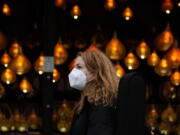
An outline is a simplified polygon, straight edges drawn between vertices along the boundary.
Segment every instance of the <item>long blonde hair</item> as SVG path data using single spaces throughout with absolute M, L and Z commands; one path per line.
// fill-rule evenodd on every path
M 116 72 L 114 67 L 110 60 L 109 59 L 103 52 L 96 50 L 86 50 L 88 51 L 78 53 L 78 56 L 81 56 L 84 62 L 87 69 L 87 70 L 96 75 L 96 79 L 93 80 L 87 83 L 85 90 L 81 93 L 81 97 L 79 102 L 76 107 L 76 109 L 78 113 L 81 112 L 82 109 L 84 105 L 84 100 L 86 96 L 88 101 L 89 102 L 98 106 L 98 105 L 107 106 L 112 106 L 115 100 L 116 100 L 118 87 L 119 81 L 118 77 L 116 76 Z

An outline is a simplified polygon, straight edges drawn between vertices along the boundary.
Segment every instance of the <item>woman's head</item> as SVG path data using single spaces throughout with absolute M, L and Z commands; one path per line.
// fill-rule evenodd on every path
M 112 105 L 117 95 L 118 84 L 119 82 L 118 78 L 116 75 L 115 69 L 108 57 L 103 53 L 101 51 L 95 50 L 88 50 L 84 52 L 80 52 L 77 56 L 75 66 L 75 68 L 82 71 L 86 76 L 86 78 L 87 82 L 84 90 L 82 94 L 82 100 L 81 98 L 82 101 L 84 97 L 87 96 L 89 102 L 93 103 L 96 105 Z

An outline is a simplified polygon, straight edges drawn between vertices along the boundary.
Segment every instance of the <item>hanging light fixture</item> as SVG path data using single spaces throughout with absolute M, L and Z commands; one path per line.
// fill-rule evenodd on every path
M 40 119 L 36 113 L 34 109 L 33 109 L 30 115 L 28 116 L 27 121 L 30 129 L 34 130 L 38 130 L 40 126 Z
M 172 33 L 170 29 L 170 26 L 168 25 L 163 32 L 158 35 L 155 40 L 156 49 L 160 51 L 166 51 L 172 46 L 174 42 L 174 38 Z
M 138 68 L 139 66 L 139 61 L 137 57 L 131 52 L 129 52 L 126 57 L 125 56 L 124 62 L 126 66 L 129 70 L 134 70 Z
M 166 102 L 170 101 L 175 100 L 177 96 L 175 87 L 168 81 L 165 82 L 161 85 L 159 86 L 161 86 L 159 90 L 159 95 L 162 101 Z
M 27 122 L 25 118 L 22 116 L 21 116 L 20 120 L 16 126 L 17 131 L 22 132 L 27 132 L 29 127 Z
M 20 82 L 19 86 L 21 91 L 26 94 L 27 93 L 29 93 L 33 91 L 32 84 L 25 78 Z
M 156 108 L 155 105 L 152 105 L 150 111 L 148 113 L 146 118 L 157 120 L 159 116 Z
M 18 42 L 14 42 L 11 46 L 9 50 L 10 55 L 14 58 L 19 54 L 21 53 L 21 46 Z
M 178 7 L 180 7 L 180 1 L 177 2 Z
M 65 48 L 62 44 L 60 40 L 59 40 L 57 44 L 55 45 L 54 49 L 54 53 L 55 65 L 60 65 L 64 64 L 68 57 L 68 54 Z
M 4 70 L 1 75 L 1 79 L 4 83 L 9 84 L 14 83 L 16 80 L 16 74 L 13 72 L 15 71 L 13 71 L 9 68 L 8 68 Z
M 116 71 L 116 75 L 120 78 L 122 78 L 124 75 L 125 74 L 125 70 L 123 68 L 120 64 L 116 64 L 115 67 Z
M 175 45 L 168 53 L 167 51 L 166 58 L 171 68 L 178 68 L 180 65 L 180 48 L 177 47 L 179 46 L 175 44 Z
M 58 70 L 56 69 L 54 69 L 53 72 L 53 78 L 52 82 L 55 83 L 58 81 L 59 81 L 60 77 L 60 74 Z
M 158 123 L 157 120 L 159 116 L 157 111 L 155 107 L 155 105 L 152 105 L 150 110 L 147 114 L 145 118 L 146 123 L 149 128 L 150 126 L 151 131 L 153 131 L 158 127 Z
M 129 21 L 133 16 L 133 11 L 132 10 L 129 6 L 125 8 L 122 13 L 123 18 L 127 21 Z
M 54 3 L 56 7 L 59 7 L 65 9 L 66 5 L 66 1 L 64 0 L 54 0 Z
M 155 72 L 160 76 L 166 76 L 170 75 L 171 71 L 170 67 L 166 59 L 164 58 L 162 58 L 155 68 Z
M 12 60 L 11 65 L 10 64 L 12 70 L 14 70 L 17 75 L 22 75 L 28 72 L 29 72 L 29 71 L 31 68 L 31 64 L 27 57 L 21 53 L 21 54 L 18 55 Z
M 78 5 L 74 5 L 72 9 L 71 10 L 71 14 L 74 19 L 77 20 L 81 14 L 81 10 L 79 6 Z
M 177 118 L 177 114 L 171 104 L 169 104 L 165 110 L 161 113 L 161 119 L 166 122 L 176 122 Z
M 180 84 L 180 73 L 177 69 L 174 73 L 173 72 L 170 78 L 171 83 L 176 86 L 179 86 Z
M 4 3 L 2 9 L 3 14 L 7 15 L 5 16 L 10 16 L 11 15 L 11 11 L 10 6 L 6 3 Z
M 0 63 L 6 67 L 8 67 L 11 61 L 11 58 L 7 52 L 5 52 L 2 56 L 0 61 L 2 62 Z
M 91 45 L 86 49 L 89 50 L 99 50 L 99 48 L 95 45 Z
M 155 51 L 151 53 L 147 58 L 147 64 L 150 66 L 155 66 L 159 63 L 160 59 L 157 53 Z
M 172 0 L 164 0 L 164 1 L 161 6 L 162 10 L 167 14 L 170 14 L 174 6 Z
M 99 48 L 95 41 L 93 41 L 91 45 L 86 49 L 88 50 L 99 50 Z
M 141 42 L 140 43 L 137 47 L 136 50 L 137 55 L 142 59 L 144 59 L 148 57 L 150 53 L 150 49 L 146 42 L 144 40 Z
M 7 39 L 5 35 L 1 32 L 0 33 L 0 50 L 2 50 L 6 48 L 7 44 Z
M 111 11 L 115 9 L 116 8 L 116 4 L 115 0 L 106 0 L 104 5 L 105 9 Z
M 41 54 L 35 62 L 34 67 L 34 68 L 36 72 L 38 72 L 39 75 L 42 75 L 44 71 L 43 72 L 44 60 L 44 56 L 42 55 Z
M 125 55 L 126 51 L 124 46 L 121 42 L 117 37 L 116 33 L 114 33 L 114 35 L 112 39 L 107 43 L 106 48 L 106 53 L 109 58 L 113 60 L 121 60 Z
M 8 132 L 10 129 L 9 121 L 8 120 L 5 115 L 5 114 L 2 113 L 0 109 L 0 132 L 1 130 L 2 134 Z
M 172 128 L 170 123 L 168 122 L 166 122 L 162 121 L 159 125 L 159 131 L 161 135 L 168 135 L 172 132 Z

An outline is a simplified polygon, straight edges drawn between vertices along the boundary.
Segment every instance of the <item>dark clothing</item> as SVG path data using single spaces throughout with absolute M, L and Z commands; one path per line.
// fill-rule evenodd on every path
M 77 113 L 74 117 L 72 125 L 72 127 L 70 135 L 113 135 L 113 131 L 114 123 L 113 119 L 114 109 L 113 107 L 110 107 L 96 106 L 92 104 L 91 104 L 85 99 L 84 107 L 82 111 L 78 116 Z
M 145 89 L 144 80 L 140 74 L 135 72 L 131 72 L 133 73 L 126 74 L 120 81 L 118 94 L 117 105 L 116 111 L 113 107 L 94 106 L 96 105 L 91 104 L 86 100 L 85 99 L 84 107 L 82 111 L 79 115 L 75 115 L 73 121 L 71 130 L 70 135 L 133 135 L 131 134 L 140 135 L 144 135 L 144 95 Z
M 121 79 L 119 86 L 119 91 L 117 100 L 116 119 L 116 131 L 115 135 L 145 135 L 145 128 L 144 124 L 145 112 L 145 79 L 140 73 L 136 72 L 132 72 L 127 74 Z

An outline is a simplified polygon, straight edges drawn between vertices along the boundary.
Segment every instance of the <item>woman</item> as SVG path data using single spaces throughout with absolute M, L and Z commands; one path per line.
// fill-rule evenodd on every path
M 74 68 L 69 75 L 69 81 L 71 87 L 82 91 L 80 100 L 77 106 L 76 106 L 74 118 L 72 123 L 72 127 L 69 135 L 113 135 L 114 129 L 114 104 L 116 100 L 119 80 L 116 75 L 115 69 L 112 64 L 110 60 L 101 52 L 96 50 L 87 50 L 87 51 L 79 53 L 76 59 L 75 67 Z

